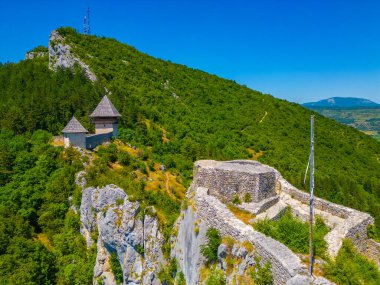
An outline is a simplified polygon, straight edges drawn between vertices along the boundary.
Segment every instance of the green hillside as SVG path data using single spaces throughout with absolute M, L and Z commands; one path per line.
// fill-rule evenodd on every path
M 0 127 L 20 133 L 41 128 L 57 134 L 73 113 L 88 127 L 88 115 L 103 94 L 101 84 L 112 93 L 108 96 L 123 115 L 120 136 L 134 145 L 144 146 L 151 152 L 154 159 L 180 172 L 186 184 L 190 183 L 193 160 L 208 158 L 223 160 L 242 158 L 255 158 L 278 169 L 294 185 L 301 187 L 309 150 L 309 119 L 313 112 L 299 105 L 272 97 L 210 74 L 149 56 L 115 40 L 78 34 L 72 28 L 59 29 L 74 53 L 89 65 L 101 83 L 92 85 L 79 70 L 51 72 L 47 66 L 47 58 L 26 61 L 16 64 L 5 64 L 0 67 L 0 92 L 2 99 L 0 109 Z M 338 203 L 369 212 L 380 222 L 380 143 L 356 130 L 316 114 L 316 195 Z M 3 181 L 7 181 L 7 173 L 3 172 Z

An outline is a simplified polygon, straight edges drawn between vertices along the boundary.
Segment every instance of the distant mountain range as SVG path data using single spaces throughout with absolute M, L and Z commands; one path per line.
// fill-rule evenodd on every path
M 319 107 L 326 108 L 348 108 L 369 107 L 380 107 L 380 104 L 374 102 L 370 100 L 362 98 L 348 97 L 334 97 L 326 99 L 315 102 L 311 102 L 302 104 L 304 107 L 311 108 L 321 108 Z
M 304 103 L 303 106 L 317 112 L 326 117 L 334 119 L 339 122 L 355 128 L 379 140 L 380 140 L 380 105 L 367 99 L 350 97 L 334 97 L 316 102 Z

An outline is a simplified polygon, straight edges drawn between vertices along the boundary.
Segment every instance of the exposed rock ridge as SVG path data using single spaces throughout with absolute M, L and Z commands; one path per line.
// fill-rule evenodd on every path
M 86 76 L 93 82 L 97 81 L 96 75 L 91 71 L 90 67 L 74 54 L 71 52 L 72 48 L 69 44 L 65 44 L 64 37 L 61 36 L 57 30 L 51 32 L 49 43 L 48 51 L 49 55 L 49 67 L 55 71 L 58 67 L 71 68 L 76 64 L 82 67 L 84 71 Z
M 41 58 L 49 55 L 48 54 L 47 52 L 36 52 L 32 51 L 27 53 L 26 52 L 25 59 L 27 60 L 31 60 L 35 58 Z
M 94 238 L 97 238 L 97 257 L 94 269 L 94 284 L 100 280 L 105 284 L 116 284 L 110 266 L 110 258 L 112 253 L 116 253 L 119 262 L 123 272 L 123 284 L 160 284 L 157 273 L 165 263 L 162 251 L 164 240 L 163 236 L 159 230 L 154 208 L 150 209 L 151 216 L 142 212 L 138 202 L 129 202 L 128 197 L 122 189 L 114 185 L 108 185 L 102 188 L 98 188 L 90 187 L 83 190 L 82 201 L 80 209 L 81 217 L 81 232 L 84 236 L 89 246 L 94 243 Z M 96 237 L 96 229 L 99 233 Z

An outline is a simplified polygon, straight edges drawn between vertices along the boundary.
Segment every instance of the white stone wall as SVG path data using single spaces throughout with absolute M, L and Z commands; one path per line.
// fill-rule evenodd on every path
M 349 238 L 361 253 L 365 253 L 367 246 L 367 229 L 368 225 L 373 224 L 374 220 L 369 214 L 362 212 L 315 197 L 315 208 L 322 211 L 326 212 L 343 219 L 342 222 L 334 226 L 331 230 L 325 237 L 325 239 L 328 244 L 328 252 L 330 256 L 335 257 L 338 253 L 339 250 L 342 245 L 343 239 Z M 293 186 L 278 174 L 279 178 L 278 179 L 281 186 L 280 190 L 288 194 L 295 199 L 305 204 L 309 204 L 309 194 L 299 190 Z
M 380 270 L 380 243 L 375 241 L 371 239 L 369 239 L 368 241 L 367 239 L 367 244 L 366 255 L 370 258 L 376 262 Z
M 194 183 L 190 190 L 194 195 L 192 199 L 198 218 L 203 222 L 207 224 L 207 227 L 214 227 L 220 232 L 222 236 L 229 236 L 238 241 L 248 240 L 253 245 L 257 254 L 261 257 L 263 262 L 269 261 L 272 266 L 272 271 L 275 284 L 283 284 L 292 277 L 298 274 L 306 274 L 307 270 L 298 257 L 284 245 L 279 242 L 256 231 L 252 227 L 245 224 L 234 216 L 228 209 L 225 204 L 221 203 L 216 197 L 207 194 L 207 188 L 198 187 L 194 189 Z
M 250 194 L 253 202 L 258 202 L 276 195 L 276 172 L 271 168 L 254 161 L 233 161 L 223 162 L 208 160 L 204 160 L 195 162 L 194 171 L 193 183 L 200 187 L 204 187 L 208 188 L 211 194 L 227 202 L 231 202 L 234 196 L 237 194 L 242 201 L 246 193 Z M 257 168 L 260 171 L 252 171 Z

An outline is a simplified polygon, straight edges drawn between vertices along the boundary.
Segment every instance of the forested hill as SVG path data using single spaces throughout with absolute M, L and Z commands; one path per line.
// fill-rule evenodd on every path
M 48 56 L 13 64 L 5 64 L 0 67 L 0 121 L 2 129 L 11 129 L 19 133 L 43 128 L 57 135 L 74 113 L 86 127 L 90 127 L 87 117 L 103 94 L 104 86 L 110 91 L 109 97 L 122 115 L 120 137 L 134 144 L 147 147 L 158 161 L 173 169 L 178 169 L 188 183 L 191 177 L 193 161 L 206 158 L 222 160 L 245 158 L 255 158 L 278 169 L 294 185 L 301 187 L 309 152 L 309 126 L 311 111 L 299 105 L 275 98 L 210 74 L 149 56 L 113 39 L 78 34 L 71 28 L 60 28 L 59 32 L 65 39 L 65 43 L 71 46 L 71 52 L 77 55 L 97 76 L 99 82 L 92 84 L 77 67 L 74 71 L 60 70 L 56 73 L 48 69 Z M 379 226 L 380 208 L 380 143 L 352 128 L 316 114 L 315 132 L 316 176 L 316 195 L 332 201 L 369 212 L 376 217 Z
M 378 104 L 370 100 L 361 98 L 349 97 L 334 97 L 326 99 L 315 102 L 311 102 L 302 104 L 304 106 L 312 109 L 315 108 L 369 108 L 380 107 L 380 104 Z

